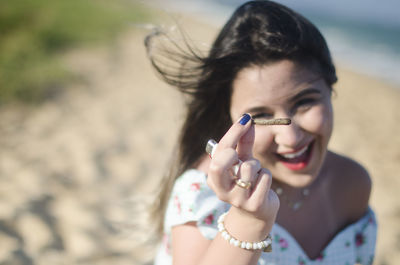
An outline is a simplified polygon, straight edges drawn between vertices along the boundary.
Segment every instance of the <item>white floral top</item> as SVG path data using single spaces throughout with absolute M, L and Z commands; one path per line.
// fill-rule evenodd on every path
M 374 213 L 370 208 L 368 212 L 359 220 L 340 231 L 330 242 L 321 253 L 318 258 L 311 260 L 290 233 L 278 224 L 275 224 L 272 229 L 271 234 L 273 241 L 272 245 L 273 251 L 270 253 L 262 253 L 260 258 L 258 264 L 263 265 L 308 265 L 306 264 L 352 265 L 356 263 L 365 264 L 372 264 L 374 257 L 377 229 L 377 225 Z M 217 233 L 217 220 L 220 215 L 228 210 L 230 205 L 219 200 L 211 189 L 206 185 L 206 174 L 197 170 L 192 169 L 187 171 L 176 180 L 168 205 L 164 222 L 164 235 L 155 260 L 155 265 L 172 265 L 171 248 L 171 227 L 192 221 L 196 222 L 198 227 L 206 239 L 213 239 Z

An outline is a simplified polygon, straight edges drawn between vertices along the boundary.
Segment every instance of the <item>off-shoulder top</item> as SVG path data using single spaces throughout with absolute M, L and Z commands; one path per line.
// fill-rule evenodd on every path
M 325 264 L 333 265 L 372 264 L 374 257 L 377 229 L 377 225 L 375 215 L 372 209 L 368 207 L 368 210 L 364 216 L 357 221 L 349 225 L 337 233 L 316 259 L 310 259 L 292 235 L 283 227 L 276 223 L 272 228 L 271 235 L 273 240 L 271 253 L 266 252 L 262 254 L 258 262 L 259 265 L 312 265 L 316 264 L 320 265 Z M 164 221 L 164 234 L 155 259 L 155 265 L 172 265 L 171 246 L 171 228 L 174 226 L 194 221 L 204 237 L 211 240 L 218 234 L 217 223 L 218 217 L 229 209 L 230 205 L 219 200 L 206 183 L 206 175 L 201 171 L 190 169 L 180 176 L 176 181 L 169 200 Z

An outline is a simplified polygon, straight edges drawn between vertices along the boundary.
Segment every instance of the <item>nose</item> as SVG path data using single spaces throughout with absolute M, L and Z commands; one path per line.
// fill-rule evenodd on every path
M 303 131 L 297 123 L 292 119 L 292 121 L 290 125 L 280 125 L 274 126 L 275 134 L 274 141 L 275 139 L 276 144 L 292 148 L 296 148 L 301 141 L 303 137 Z

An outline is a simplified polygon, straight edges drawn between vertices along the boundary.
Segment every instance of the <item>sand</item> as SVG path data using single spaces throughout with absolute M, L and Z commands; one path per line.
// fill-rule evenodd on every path
M 118 39 L 112 46 L 75 50 L 65 55 L 65 61 L 71 70 L 84 76 L 85 82 L 68 88 L 60 97 L 34 108 L 11 106 L 0 109 L 0 264 L 150 264 L 154 246 L 148 249 L 135 247 L 138 240 L 137 229 L 130 224 L 139 218 L 133 209 L 146 205 L 138 202 L 137 198 L 147 200 L 151 197 L 160 177 L 166 169 L 183 116 L 183 98 L 174 90 L 158 80 L 147 61 L 142 43 L 146 30 L 133 28 Z M 329 148 L 354 158 L 366 166 L 373 180 L 371 205 L 378 215 L 379 227 L 376 264 L 400 264 L 400 204 L 397 193 L 400 187 L 400 181 L 398 177 L 400 157 L 399 116 L 400 88 L 352 71 L 339 64 L 339 82 L 335 87 L 336 95 L 333 101 L 335 112 L 335 130 Z M 216 32 L 215 28 L 191 18 L 179 15 L 175 19 L 182 24 L 195 43 L 207 46 Z M 171 19 L 164 23 L 170 25 Z

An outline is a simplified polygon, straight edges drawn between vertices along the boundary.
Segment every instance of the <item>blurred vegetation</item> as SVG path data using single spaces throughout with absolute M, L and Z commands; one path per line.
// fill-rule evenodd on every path
M 82 45 L 88 45 L 111 40 L 126 27 L 133 23 L 141 21 L 150 15 L 144 7 L 133 0 L 0 0 L 0 105 L 12 102 L 39 103 L 57 93 L 56 92 L 74 77 L 63 67 L 59 55 L 68 49 Z

